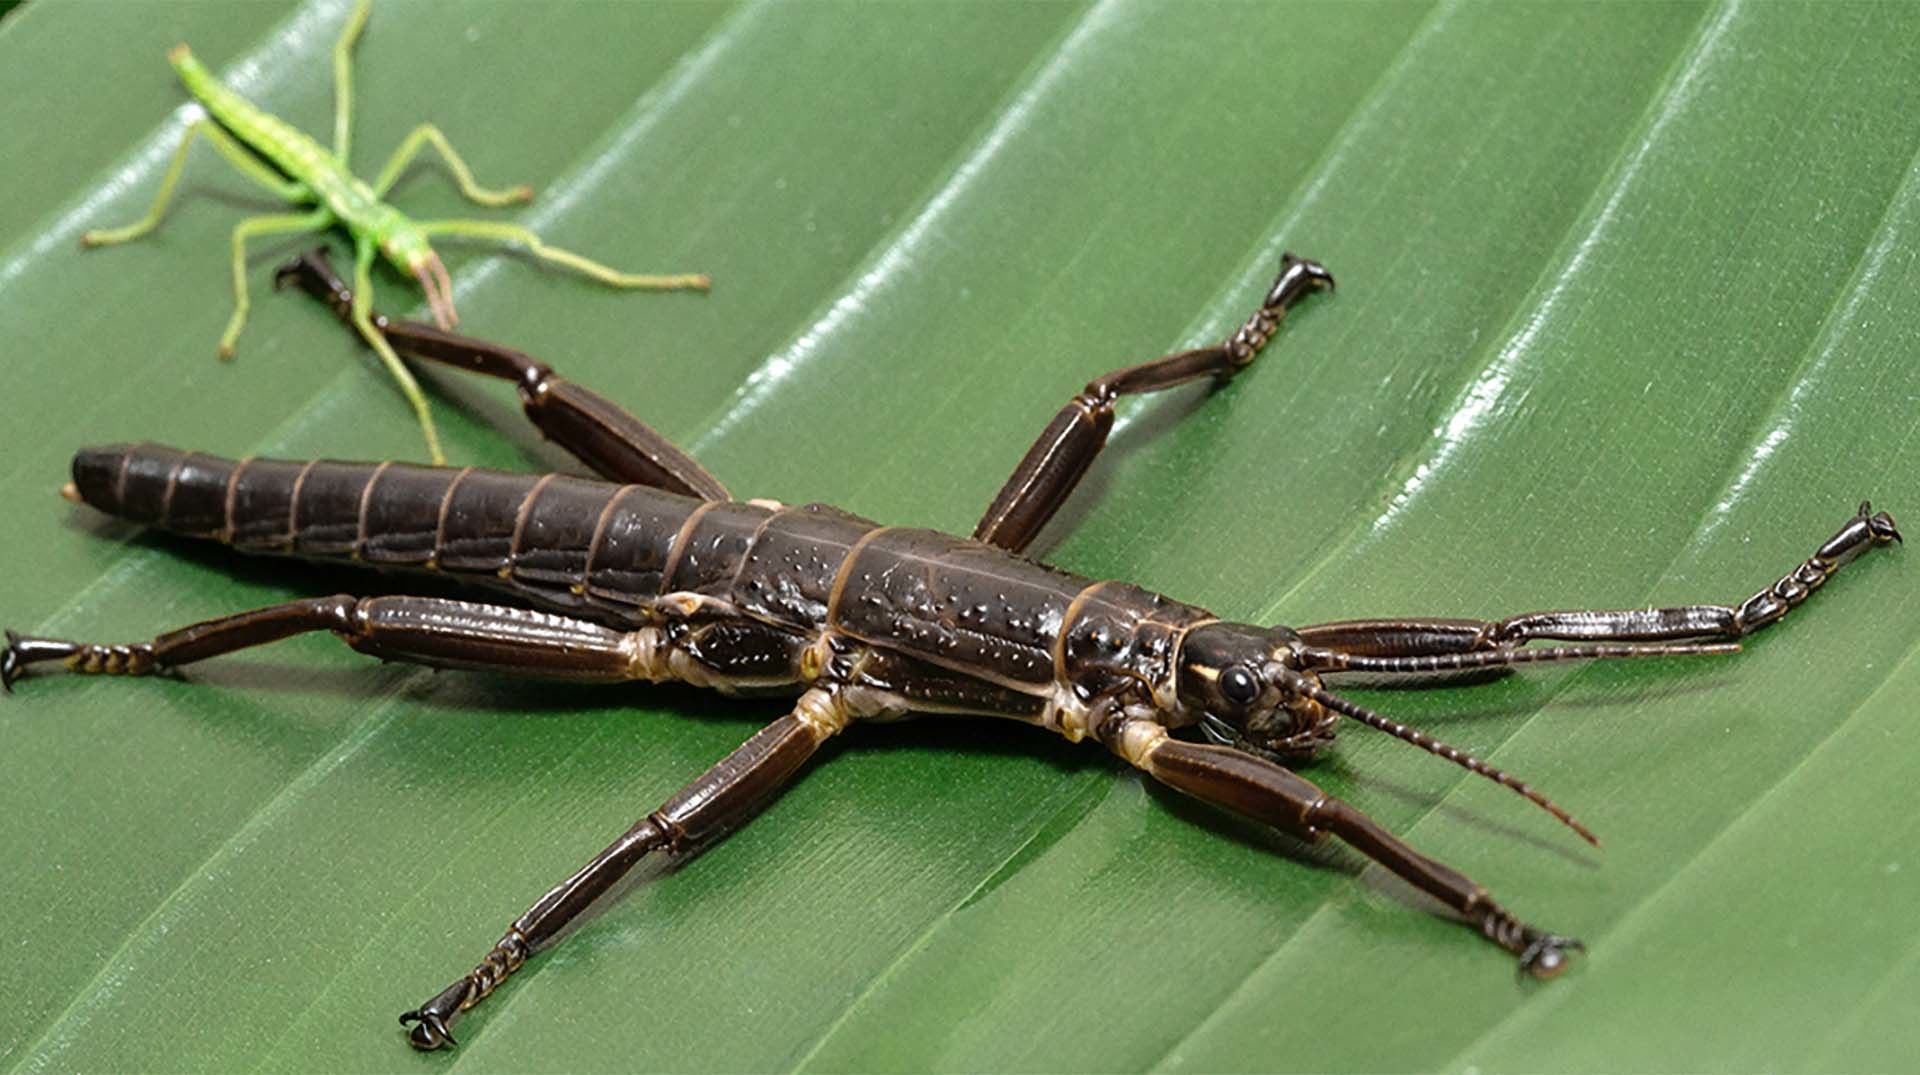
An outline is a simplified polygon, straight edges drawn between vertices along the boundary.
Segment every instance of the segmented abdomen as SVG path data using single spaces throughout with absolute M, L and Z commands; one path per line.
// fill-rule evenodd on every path
M 84 501 L 106 512 L 178 533 L 221 541 L 242 550 L 441 572 L 513 592 L 545 607 L 614 625 L 646 623 L 663 594 L 695 595 L 712 600 L 711 614 L 781 638 L 810 638 L 824 629 L 1018 691 L 1046 694 L 1058 682 L 1096 691 L 1123 679 L 1165 680 L 1184 630 L 1212 615 L 1127 584 L 1099 583 L 1014 556 L 996 548 L 932 531 L 888 528 L 824 505 L 784 508 L 751 502 L 707 502 L 642 486 L 622 486 L 571 477 L 381 463 L 240 461 L 153 445 L 84 449 L 74 460 L 74 481 Z
M 700 501 L 644 487 L 615 485 L 558 475 L 529 475 L 471 468 L 459 470 L 390 463 L 239 461 L 151 444 L 85 449 L 74 458 L 73 479 L 84 501 L 106 512 L 177 533 L 220 541 L 241 550 L 441 572 L 521 594 L 541 605 L 613 623 L 638 623 L 655 597 L 678 589 L 711 590 L 725 572 L 724 551 L 710 539 L 677 551 L 684 524 L 702 505 Z M 767 509 L 733 504 L 765 517 Z

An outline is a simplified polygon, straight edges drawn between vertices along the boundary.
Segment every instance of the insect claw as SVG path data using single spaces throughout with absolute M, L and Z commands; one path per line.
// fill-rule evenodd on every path
M 1584 943 L 1574 938 L 1551 934 L 1542 934 L 1534 939 L 1520 955 L 1517 970 L 1518 975 L 1544 980 L 1555 977 L 1567 968 L 1568 962 L 1566 953 L 1572 951 L 1584 952 L 1586 948 Z
M 1268 310 L 1284 310 L 1312 291 L 1323 289 L 1332 291 L 1335 285 L 1333 276 L 1319 263 L 1284 252 L 1281 258 L 1281 270 L 1263 305 Z
M 1870 502 L 1863 501 L 1860 508 L 1860 514 L 1866 518 L 1870 529 L 1874 537 L 1883 542 L 1889 540 L 1904 544 L 1904 539 L 1889 513 L 1881 512 L 1872 515 Z
M 21 637 L 10 629 L 5 631 L 6 646 L 3 653 L 0 653 L 0 692 L 11 693 L 13 683 L 19 673 L 20 664 L 17 646 Z
M 403 1025 L 410 1025 L 408 1036 L 410 1044 L 423 1051 L 435 1050 L 447 1045 L 458 1045 L 448 1026 L 439 1014 L 416 1009 L 401 1014 L 398 1021 Z
M 398 1018 L 402 1025 L 411 1025 L 408 1035 L 410 1044 L 424 1052 L 459 1043 L 451 1033 L 450 1022 L 459 1016 L 462 1002 L 467 999 L 468 981 L 462 978 L 418 1008 L 404 1013 Z

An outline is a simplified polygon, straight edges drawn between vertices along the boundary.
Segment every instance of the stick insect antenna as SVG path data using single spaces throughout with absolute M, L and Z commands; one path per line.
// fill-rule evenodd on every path
M 1289 669 L 1285 678 L 1288 689 L 1312 699 L 1324 707 L 1365 724 L 1447 760 L 1516 792 L 1565 824 L 1593 846 L 1600 847 L 1601 841 L 1591 830 L 1556 803 L 1524 782 L 1476 757 L 1366 708 L 1336 696 Z M 1583 649 L 1600 647 L 1577 647 Z

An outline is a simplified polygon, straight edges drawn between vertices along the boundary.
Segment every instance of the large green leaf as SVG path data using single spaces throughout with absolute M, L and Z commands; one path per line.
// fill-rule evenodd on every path
M 487 182 L 534 181 L 542 195 L 522 216 L 554 240 L 633 268 L 712 271 L 710 297 L 622 295 L 475 248 L 454 251 L 464 328 L 523 347 L 634 406 L 746 494 L 826 500 L 886 521 L 965 530 L 1048 413 L 1092 374 L 1226 332 L 1261 294 L 1283 245 L 1325 260 L 1342 289 L 1303 308 L 1265 359 L 1228 387 L 1130 405 L 1113 447 L 1040 550 L 1075 571 L 1126 578 L 1257 622 L 1740 599 L 1805 556 L 1867 495 L 1905 519 L 1918 510 L 1920 28 L 1910 8 L 1858 5 L 1173 5 L 383 4 L 357 55 L 361 171 L 417 122 L 437 121 Z M 487 1002 L 452 1055 L 410 1054 L 392 1017 L 466 969 L 524 904 L 779 709 L 686 691 L 585 690 L 372 665 L 317 637 L 194 668 L 190 683 L 35 676 L 0 708 L 0 807 L 8 970 L 0 979 L 0 1066 L 24 1069 L 1890 1069 L 1920 1055 L 1910 1004 L 1920 985 L 1920 804 L 1911 719 L 1920 700 L 1914 565 L 1901 552 L 1870 557 L 1737 657 L 1534 670 L 1483 685 L 1363 697 L 1549 789 L 1609 841 L 1596 853 L 1499 788 L 1361 729 L 1311 773 L 1540 922 L 1585 937 L 1592 954 L 1554 984 L 1515 985 L 1510 960 L 1350 853 L 1310 851 L 1147 786 L 1111 757 L 1014 725 L 941 720 L 853 730 L 760 819 L 686 869 L 634 889 Z M 8 395 L 0 610 L 16 629 L 116 639 L 295 594 L 402 583 L 251 560 L 144 536 L 53 498 L 75 446 L 143 437 L 233 454 L 418 456 L 417 433 L 387 382 L 322 310 L 264 290 L 275 247 L 254 259 L 257 305 L 237 364 L 212 361 L 227 302 L 226 234 L 260 195 L 200 151 L 164 228 L 143 243 L 81 255 L 77 233 L 141 213 L 190 112 L 161 58 L 180 39 L 262 104 L 318 133 L 329 129 L 327 57 L 344 5 L 41 3 L 1 25 L 0 346 Z M 434 376 L 449 451 L 458 461 L 528 468 L 566 465 L 522 425 L 504 389 Z M 395 198 L 425 216 L 471 213 L 427 166 Z M 411 304 L 404 280 L 385 278 L 384 306 Z

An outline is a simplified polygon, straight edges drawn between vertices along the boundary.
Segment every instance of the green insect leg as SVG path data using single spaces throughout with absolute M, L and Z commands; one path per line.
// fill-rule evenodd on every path
M 357 0 L 340 37 L 333 48 L 332 59 L 335 88 L 334 155 L 343 170 L 348 166 L 351 134 L 352 87 L 351 82 L 351 52 L 370 15 L 371 0 Z
M 533 255 L 545 261 L 564 266 L 613 287 L 654 290 L 693 289 L 704 290 L 710 287 L 710 277 L 706 274 L 653 275 L 624 273 L 574 253 L 545 244 L 530 228 L 507 222 L 468 220 L 443 220 L 421 223 L 420 230 L 426 235 L 499 240 L 524 244 Z
M 309 202 L 313 200 L 312 192 L 305 184 L 284 178 L 264 164 L 230 135 L 211 120 L 202 119 L 189 126 L 175 151 L 149 212 L 139 220 L 123 227 L 85 232 L 80 238 L 84 247 L 104 246 L 127 242 L 144 236 L 160 222 L 185 164 L 188 152 L 197 136 L 203 136 L 240 172 L 288 203 Z
M 501 190 L 483 188 L 476 183 L 468 166 L 452 147 L 442 132 L 432 124 L 423 124 L 413 130 L 388 161 L 373 186 L 377 195 L 384 198 L 409 163 L 417 156 L 424 145 L 429 143 L 439 152 L 455 179 L 461 194 L 475 203 L 489 207 L 498 207 L 528 201 L 533 195 L 532 187 L 524 184 Z
M 223 359 L 231 359 L 235 353 L 235 344 L 248 316 L 250 302 L 246 280 L 245 245 L 250 238 L 265 235 L 318 231 L 329 227 L 335 219 L 329 210 L 321 208 L 306 213 L 282 214 L 248 218 L 235 227 L 232 236 L 232 247 L 235 307 L 218 345 L 218 354 Z
M 430 461 L 436 465 L 444 465 L 445 461 L 427 401 L 418 383 L 382 333 L 371 322 L 371 303 L 372 293 L 371 270 L 378 248 L 370 238 L 359 238 L 356 243 L 356 260 L 352 299 L 351 320 L 355 327 L 380 358 L 416 415 L 428 448 Z

